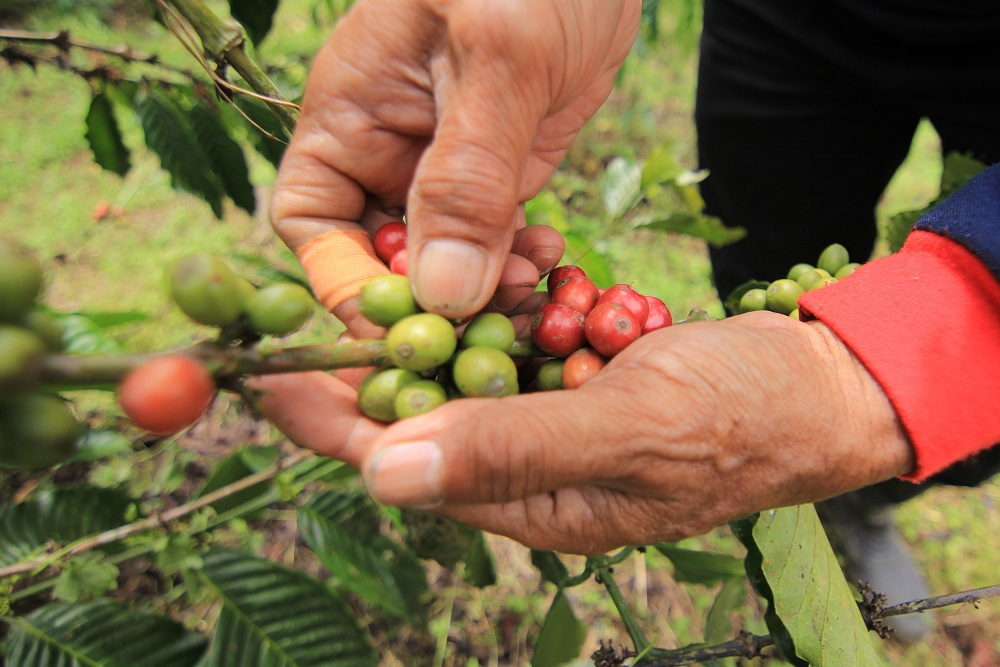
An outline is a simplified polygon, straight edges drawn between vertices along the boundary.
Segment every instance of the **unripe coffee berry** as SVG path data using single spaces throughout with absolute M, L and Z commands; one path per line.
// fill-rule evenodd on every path
M 516 332 L 513 324 L 509 318 L 500 313 L 480 313 L 473 318 L 465 329 L 460 342 L 463 347 L 488 347 L 508 352 L 516 339 Z
M 365 283 L 360 290 L 358 306 L 360 314 L 374 324 L 384 327 L 389 327 L 405 317 L 418 313 L 420 309 L 414 298 L 409 280 L 404 276 L 390 273 L 374 277 Z
M 771 283 L 766 291 L 766 301 L 767 309 L 776 312 L 787 315 L 798 307 L 797 301 L 799 297 L 804 291 L 801 285 L 794 281 L 787 279 L 780 279 Z
M 313 313 L 315 301 L 309 291 L 300 285 L 293 283 L 277 283 L 262 288 L 256 291 L 246 302 L 246 312 L 248 324 L 257 332 L 277 336 L 287 335 L 301 328 Z
M 847 249 L 842 245 L 837 242 L 826 247 L 820 255 L 817 261 L 817 267 L 826 271 L 833 276 L 845 265 L 849 263 L 849 255 Z
M 400 419 L 416 416 L 429 412 L 443 404 L 448 400 L 446 390 L 439 384 L 433 380 L 420 380 L 402 387 L 396 396 L 395 403 L 396 416 Z
M 431 313 L 420 313 L 406 317 L 392 325 L 387 334 L 386 341 L 388 353 L 394 365 L 415 372 L 422 372 L 443 364 L 451 358 L 457 347 L 457 338 L 453 325 L 442 316 Z
M 538 391 L 558 390 L 563 388 L 562 381 L 562 373 L 565 363 L 565 359 L 549 359 L 541 364 L 537 372 L 536 383 Z
M 767 306 L 767 293 L 765 289 L 759 288 L 755 288 L 747 291 L 741 298 L 739 304 L 739 312 L 744 313 L 765 310 Z
M 399 393 L 404 387 L 422 380 L 417 373 L 399 368 L 387 368 L 371 372 L 361 383 L 358 390 L 358 406 L 362 413 L 374 420 L 390 424 L 398 419 L 396 408 L 396 400 Z
M 513 361 L 506 353 L 494 348 L 482 348 L 474 347 L 463 350 L 457 355 L 452 368 L 452 378 L 461 393 L 468 397 L 498 397 L 517 394 L 519 390 L 517 368 Z

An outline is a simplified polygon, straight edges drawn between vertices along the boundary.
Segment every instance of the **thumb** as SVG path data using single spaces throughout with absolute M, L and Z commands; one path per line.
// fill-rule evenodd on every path
M 424 416 L 401 421 L 391 427 L 367 454 L 361 468 L 369 493 L 379 502 L 407 507 L 432 507 L 442 503 L 455 504 L 503 503 L 610 478 L 612 449 L 607 443 L 617 441 L 610 422 L 603 414 L 608 399 L 599 392 L 587 392 L 580 389 L 570 392 L 552 392 L 495 399 L 467 399 L 451 402 Z
M 432 145 L 427 148 L 416 171 L 407 206 L 409 273 L 418 302 L 426 309 L 451 318 L 466 317 L 484 308 L 494 292 L 513 242 L 523 173 L 542 114 L 542 100 L 525 99 L 514 79 L 515 64 L 508 69 L 494 64 L 490 73 L 471 65 L 453 90 L 443 93 L 442 112 Z

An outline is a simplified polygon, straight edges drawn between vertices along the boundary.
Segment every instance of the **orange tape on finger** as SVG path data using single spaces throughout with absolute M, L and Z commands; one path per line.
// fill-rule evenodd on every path
M 330 311 L 345 301 L 358 295 L 362 285 L 372 278 L 389 272 L 387 268 L 377 257 L 369 235 L 361 230 L 332 230 L 314 238 L 299 250 L 297 256 L 304 269 L 318 299 Z

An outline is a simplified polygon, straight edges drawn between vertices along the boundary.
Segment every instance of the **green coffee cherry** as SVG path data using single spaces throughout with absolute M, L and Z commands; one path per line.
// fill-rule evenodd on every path
M 235 323 L 244 311 L 244 301 L 247 291 L 231 268 L 219 258 L 204 253 L 185 257 L 175 263 L 169 274 L 169 283 L 171 296 L 180 309 L 195 322 L 211 326 L 225 327 Z
M 476 347 L 488 347 L 508 352 L 515 341 L 516 333 L 513 325 L 510 319 L 501 313 L 482 313 L 473 318 L 464 331 L 461 341 L 462 346 L 467 348 Z
M 407 385 L 400 389 L 396 396 L 395 403 L 395 410 L 398 418 L 403 419 L 427 413 L 445 403 L 448 399 L 445 389 L 439 384 L 432 380 L 421 380 Z
M 33 363 L 43 354 L 47 351 L 46 343 L 36 334 L 26 329 L 12 325 L 0 325 L 0 387 L 10 384 L 14 384 L 28 373 Z
M 835 278 L 840 279 L 852 274 L 860 265 L 859 263 L 850 262 L 846 264 L 837 271 L 834 275 Z
M 801 275 L 815 268 L 814 266 L 806 263 L 801 263 L 793 265 L 786 276 L 788 279 L 797 281 Z
M 831 278 L 832 276 L 826 271 L 822 269 L 813 269 L 802 274 L 797 281 L 800 286 L 806 291 L 810 290 L 816 283 L 822 280 Z
M 539 391 L 543 391 L 558 390 L 563 388 L 562 379 L 563 366 L 565 365 L 565 359 L 551 359 L 542 363 L 538 370 L 537 377 L 537 387 Z
M 57 318 L 45 312 L 36 310 L 31 312 L 24 318 L 23 323 L 24 327 L 42 339 L 49 351 L 58 352 L 64 350 L 63 337 L 64 332 L 62 326 Z
M 747 291 L 741 298 L 739 304 L 739 310 L 742 313 L 764 310 L 767 306 L 767 293 L 765 289 L 755 288 Z
M 398 418 L 396 408 L 396 399 L 401 389 L 409 385 L 424 380 L 417 373 L 399 368 L 388 368 L 375 371 L 365 377 L 358 389 L 358 406 L 362 413 L 375 420 L 387 423 L 395 422 Z
M 796 320 L 800 320 L 799 311 L 798 307 L 796 309 L 792 311 L 789 315 L 789 317 Z
M 247 321 L 251 328 L 260 333 L 278 336 L 287 335 L 301 328 L 313 313 L 315 302 L 310 292 L 300 285 L 293 283 L 277 283 L 258 289 L 248 300 L 246 306 Z
M 506 353 L 494 348 L 474 347 L 460 351 L 453 364 L 453 378 L 456 385 L 463 395 L 469 397 L 497 397 L 517 394 L 519 390 L 516 365 Z
M 823 277 L 816 281 L 811 283 L 809 287 L 806 291 L 814 291 L 820 289 L 836 282 L 837 282 L 837 278 L 827 277 Z
M 405 317 L 419 313 L 420 309 L 414 298 L 409 280 L 406 276 L 391 273 L 378 276 L 371 279 L 362 286 L 359 297 L 358 307 L 361 315 L 374 324 L 385 327 L 389 327 Z
M 4 403 L 0 409 L 0 466 L 28 469 L 46 468 L 60 463 L 75 453 L 78 440 L 83 433 L 83 428 L 76 420 L 64 402 L 57 397 L 45 394 L 29 394 L 19 396 L 11 402 Z
M 766 303 L 767 309 L 776 312 L 787 315 L 797 308 L 797 302 L 798 298 L 804 291 L 802 287 L 797 282 L 787 279 L 780 279 L 771 283 L 766 291 Z
M 0 240 L 0 321 L 16 322 L 31 311 L 41 291 L 43 279 L 42 267 L 36 258 L 25 249 L 12 241 Z
M 415 372 L 422 372 L 443 364 L 451 358 L 457 347 L 457 337 L 453 326 L 447 319 L 432 313 L 419 313 L 404 318 L 390 327 L 386 339 L 388 353 L 394 365 Z
M 843 266 L 849 263 L 849 255 L 847 249 L 841 244 L 835 243 L 826 247 L 821 253 L 817 262 L 817 267 L 827 271 L 831 276 L 836 274 Z

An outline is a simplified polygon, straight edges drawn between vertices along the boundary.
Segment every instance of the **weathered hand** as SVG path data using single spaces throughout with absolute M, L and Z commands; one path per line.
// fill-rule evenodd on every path
M 679 325 L 645 336 L 618 355 L 597 377 L 579 389 L 490 399 L 455 400 L 431 413 L 385 427 L 359 415 L 354 390 L 323 373 L 261 378 L 264 412 L 295 441 L 360 468 L 371 495 L 388 504 L 434 507 L 437 512 L 538 548 L 578 553 L 599 553 L 624 544 L 643 544 L 700 534 L 725 521 L 768 508 L 815 501 L 908 472 L 913 464 L 911 448 L 883 391 L 847 348 L 821 323 L 806 324 L 763 311 L 718 322 Z
M 640 0 L 554 0 L 549 2 L 474 0 L 361 0 L 347 15 L 316 59 L 308 84 L 301 119 L 279 172 L 272 201 L 272 216 L 277 233 L 294 252 L 329 229 L 363 229 L 371 233 L 385 222 L 407 213 L 410 274 L 418 300 L 426 309 L 451 317 L 467 316 L 484 308 L 500 288 L 522 286 L 524 275 L 554 268 L 563 251 L 529 229 L 514 235 L 523 222 L 523 204 L 545 185 L 581 127 L 605 100 L 638 29 Z M 352 328 L 356 308 L 350 301 L 333 312 Z

